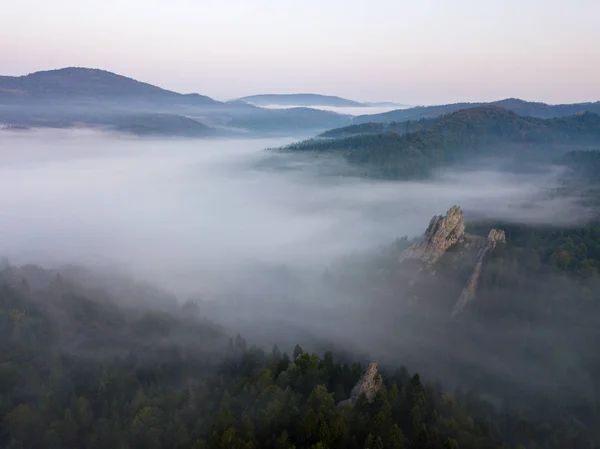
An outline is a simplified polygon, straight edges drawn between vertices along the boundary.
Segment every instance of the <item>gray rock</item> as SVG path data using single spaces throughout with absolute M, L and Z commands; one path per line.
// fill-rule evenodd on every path
M 351 392 L 350 398 L 337 404 L 339 408 L 345 405 L 355 405 L 361 394 L 365 394 L 367 402 L 371 403 L 374 399 L 377 393 L 381 388 L 383 383 L 381 376 L 377 369 L 377 363 L 374 362 L 370 363 L 365 372 L 354 387 Z
M 505 233 L 503 230 L 491 229 L 488 235 L 488 241 L 493 243 L 493 247 L 495 248 L 496 244 L 496 242 L 506 242 L 506 238 Z
M 489 252 L 495 249 L 498 242 L 504 243 L 506 240 L 505 232 L 503 230 L 491 229 L 488 235 L 487 242 L 480 250 L 478 256 L 474 269 L 451 312 L 451 318 L 453 318 L 464 309 L 467 303 L 476 299 L 476 293 L 479 279 L 482 271 L 485 258 L 488 253 Z
M 462 210 L 459 206 L 454 205 L 450 208 L 445 216 L 437 215 L 432 218 L 421 242 L 412 245 L 405 251 L 401 257 L 403 259 L 417 259 L 429 265 L 433 264 L 452 246 L 463 239 L 465 231 L 464 214 Z

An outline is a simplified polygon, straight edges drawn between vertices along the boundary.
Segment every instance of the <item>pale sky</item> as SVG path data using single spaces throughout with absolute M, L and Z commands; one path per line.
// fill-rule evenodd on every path
M 198 92 L 222 100 L 251 94 L 309 92 L 338 95 L 362 101 L 392 100 L 412 104 L 432 104 L 459 101 L 482 101 L 513 97 L 553 103 L 600 100 L 600 0 L 360 0 L 17 0 L 3 3 L 0 15 L 0 75 L 20 75 L 35 71 L 72 66 L 102 68 L 181 92 Z

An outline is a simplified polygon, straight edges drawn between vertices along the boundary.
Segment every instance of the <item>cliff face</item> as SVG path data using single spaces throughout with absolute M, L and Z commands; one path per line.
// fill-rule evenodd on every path
M 464 214 L 461 208 L 456 205 L 449 209 L 445 216 L 437 215 L 432 218 L 421 242 L 410 246 L 403 255 L 402 259 L 417 259 L 429 265 L 433 264 L 451 247 L 463 239 L 465 230 Z
M 369 364 L 366 370 L 352 390 L 350 398 L 339 403 L 338 407 L 346 405 L 355 405 L 361 394 L 365 394 L 366 399 L 369 403 L 373 401 L 377 393 L 380 389 L 382 385 L 382 379 L 377 369 L 377 363 L 374 362 Z
M 490 230 L 487 237 L 466 234 L 463 210 L 458 206 L 452 206 L 445 215 L 437 215 L 432 218 L 422 240 L 410 246 L 400 257 L 400 262 L 414 261 L 414 264 L 402 263 L 402 270 L 409 279 L 407 294 L 410 305 L 418 305 L 422 300 L 430 304 L 441 303 L 448 304 L 441 308 L 453 317 L 460 313 L 469 302 L 475 299 L 480 276 L 484 267 L 486 256 L 495 249 L 497 244 L 506 240 L 504 231 L 495 229 Z
M 491 229 L 488 235 L 486 244 L 479 250 L 478 258 L 471 275 L 452 310 L 451 317 L 453 318 L 464 309 L 467 303 L 475 299 L 478 284 L 486 255 L 491 251 L 495 249 L 498 242 L 504 243 L 506 240 L 505 232 L 503 230 Z

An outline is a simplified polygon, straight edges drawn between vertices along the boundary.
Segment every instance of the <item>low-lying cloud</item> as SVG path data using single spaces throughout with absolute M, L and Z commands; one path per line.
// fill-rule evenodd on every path
M 117 266 L 183 294 L 212 290 L 233 281 L 229 274 L 250 264 L 263 263 L 318 270 L 328 265 L 334 258 L 388 243 L 403 235 L 420 236 L 433 214 L 443 213 L 455 203 L 468 211 L 499 219 L 515 219 L 525 222 L 556 222 L 560 217 L 570 220 L 583 215 L 575 201 L 549 197 L 561 174 L 556 168 L 536 174 L 517 174 L 480 167 L 467 170 L 445 170 L 429 182 L 388 182 L 346 177 L 324 176 L 316 169 L 320 160 L 291 155 L 266 153 L 264 148 L 287 144 L 295 139 L 213 140 L 143 139 L 86 131 L 58 131 L 0 133 L 0 254 L 16 262 L 36 262 L 44 264 L 79 263 Z M 267 163 L 274 158 L 280 159 L 277 170 Z
M 362 115 L 378 114 L 400 109 L 405 109 L 410 106 L 398 105 L 386 105 L 364 106 L 345 106 L 313 105 L 309 106 L 299 105 L 282 105 L 272 104 L 270 105 L 259 105 L 269 109 L 285 109 L 301 107 L 311 107 L 309 108 L 339 113 L 339 114 L 355 116 Z

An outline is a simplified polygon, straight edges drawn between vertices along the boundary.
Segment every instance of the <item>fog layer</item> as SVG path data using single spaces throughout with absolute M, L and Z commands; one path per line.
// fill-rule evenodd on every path
M 442 213 L 456 203 L 468 212 L 500 218 L 514 218 L 527 222 L 554 222 L 558 216 L 570 221 L 582 215 L 574 202 L 547 199 L 561 173 L 553 168 L 536 174 L 514 174 L 479 166 L 464 171 L 446 170 L 430 182 L 387 182 L 337 176 L 323 176 L 319 161 L 265 152 L 265 148 L 286 144 L 296 139 L 214 140 L 149 140 L 85 131 L 36 131 L 0 134 L 0 255 L 18 263 L 31 262 L 46 264 L 79 263 L 116 266 L 185 295 L 223 288 L 235 281 L 234 272 L 253 264 L 283 264 L 296 268 L 321 270 L 337 257 L 389 243 L 400 236 L 420 236 L 432 215 Z M 557 215 L 556 208 L 570 212 Z
M 360 115 L 377 114 L 399 109 L 406 109 L 410 106 L 398 105 L 381 105 L 349 107 L 322 105 L 314 105 L 309 107 L 313 109 L 317 109 L 349 115 L 355 116 Z M 272 109 L 288 109 L 296 107 L 306 107 L 308 106 L 297 105 L 283 105 L 272 104 L 268 105 L 261 105 L 261 107 Z

